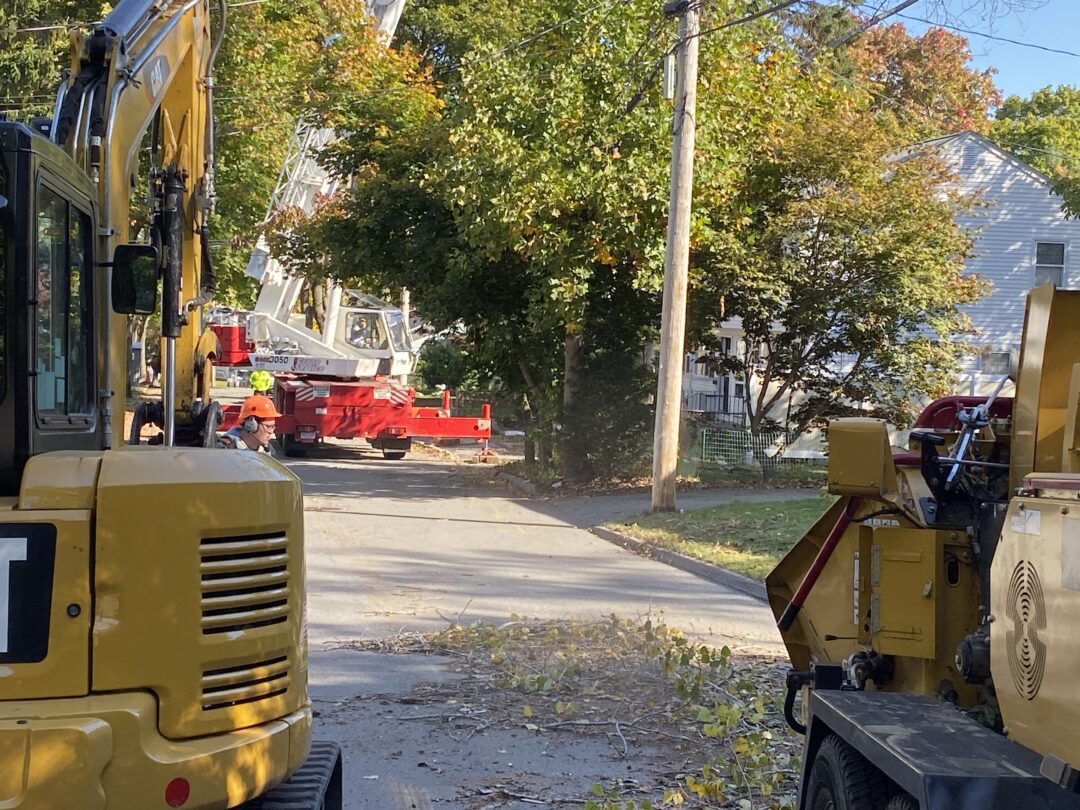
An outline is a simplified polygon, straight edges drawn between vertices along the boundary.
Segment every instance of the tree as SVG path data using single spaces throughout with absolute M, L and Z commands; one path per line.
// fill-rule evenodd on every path
M 1027 99 L 1012 95 L 999 107 L 991 132 L 992 137 L 1005 148 L 1030 165 L 1051 177 L 1054 189 L 1064 200 L 1063 209 L 1072 216 L 1080 215 L 1080 89 L 1064 85 L 1037 90 Z
M 328 156 L 337 171 L 355 177 L 351 194 L 296 234 L 302 243 L 284 247 L 293 266 L 379 287 L 409 286 L 437 326 L 464 321 L 477 363 L 527 398 L 538 421 L 534 433 L 555 440 L 565 475 L 574 479 L 611 471 L 611 462 L 647 456 L 652 370 L 642 360 L 644 344 L 656 333 L 667 209 L 670 107 L 654 82 L 660 54 L 670 46 L 657 5 L 640 0 L 584 10 L 572 1 L 516 3 L 512 16 L 452 0 L 429 0 L 408 11 L 406 27 L 419 60 L 439 82 L 436 105 L 417 105 L 409 116 L 358 97 L 338 129 L 352 133 Z M 743 167 L 740 156 L 772 117 L 785 111 L 767 99 L 778 39 L 768 20 L 706 38 L 702 76 L 713 86 L 711 103 L 703 106 L 699 192 L 718 205 L 729 198 Z M 749 5 L 730 1 L 717 14 L 738 14 Z
M 215 68 L 218 87 L 215 100 L 218 132 L 217 161 L 219 200 L 212 226 L 215 264 L 219 280 L 218 300 L 246 307 L 253 302 L 258 287 L 244 272 L 282 167 L 288 145 L 298 123 L 314 103 L 324 99 L 315 88 L 327 88 L 332 82 L 321 73 L 329 68 L 325 61 L 326 50 L 333 45 L 333 35 L 346 24 L 363 31 L 364 43 L 374 40 L 363 15 L 338 0 L 324 3 L 313 0 L 269 0 L 265 3 L 245 5 L 230 11 L 225 40 Z
M 918 36 L 911 36 L 903 25 L 898 23 L 869 30 L 846 50 L 854 66 L 854 78 L 872 93 L 872 107 L 891 113 L 908 128 L 913 139 L 929 138 L 965 130 L 972 130 L 985 134 L 990 128 L 990 111 L 1000 103 L 1002 97 L 993 82 L 994 68 L 978 71 L 970 68 L 971 53 L 966 38 L 939 28 L 932 28 Z
M 637 0 L 584 10 L 570 1 L 515 3 L 512 16 L 456 0 L 420 0 L 407 11 L 402 61 L 383 75 L 384 93 L 354 94 L 327 118 L 346 135 L 326 156 L 327 164 L 354 182 L 349 194 L 324 206 L 312 220 L 282 230 L 275 247 L 297 272 L 332 277 L 375 290 L 409 286 L 437 327 L 464 322 L 470 359 L 483 378 L 497 379 L 525 396 L 537 420 L 531 434 L 554 442 L 568 478 L 602 474 L 647 452 L 651 373 L 641 351 L 656 330 L 667 202 L 670 106 L 659 97 L 655 82 L 657 58 L 668 46 L 656 5 Z M 901 422 L 909 396 L 940 388 L 959 348 L 944 338 L 964 330 L 958 306 L 977 295 L 979 285 L 958 276 L 968 241 L 953 222 L 955 200 L 938 198 L 945 174 L 927 158 L 915 157 L 889 168 L 884 159 L 922 134 L 959 122 L 977 124 L 995 97 L 988 75 L 966 71 L 963 41 L 946 34 L 909 38 L 897 28 L 847 47 L 856 82 L 837 79 L 835 67 L 808 72 L 789 17 L 785 29 L 765 18 L 704 37 L 696 207 L 692 236 L 695 327 L 704 341 L 722 317 L 740 315 L 754 344 L 769 343 L 772 353 L 743 357 L 743 372 L 765 384 L 751 419 L 756 430 L 767 425 L 778 384 L 800 395 L 796 424 L 813 422 L 868 399 Z M 814 292 L 857 271 L 868 285 L 830 303 Z M 827 367 L 844 345 L 859 355 L 854 372 L 838 379 Z M 713 11 L 720 20 L 736 17 L 755 6 L 731 0 Z M 813 262 L 800 254 L 817 246 Z M 808 348 L 796 351 L 798 332 Z
M 948 192 L 950 175 L 933 155 L 914 150 L 897 157 L 897 129 L 880 125 L 880 113 L 864 100 L 819 86 L 815 102 L 775 132 L 758 153 L 740 196 L 748 219 L 732 232 L 724 250 L 702 259 L 696 307 L 714 315 L 699 322 L 703 343 L 710 344 L 717 318 L 739 318 L 745 335 L 744 350 L 722 360 L 722 366 L 747 380 L 746 411 L 752 433 L 779 428 L 798 433 L 829 418 L 866 411 L 902 425 L 911 421 L 913 398 L 943 394 L 965 348 L 956 338 L 969 330 L 960 307 L 980 297 L 981 282 L 963 273 L 971 238 L 956 224 L 955 213 L 971 202 Z
M 62 70 L 68 66 L 69 41 L 66 29 L 99 20 L 106 6 L 99 0 L 23 0 L 0 9 L 0 109 L 17 120 L 27 120 L 32 117 L 51 115 Z

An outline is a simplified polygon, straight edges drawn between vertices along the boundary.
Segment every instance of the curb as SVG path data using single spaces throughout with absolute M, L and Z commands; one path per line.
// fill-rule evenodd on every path
M 597 525 L 589 530 L 592 534 L 622 547 L 640 556 L 653 559 L 692 574 L 709 581 L 740 592 L 766 603 L 768 600 L 765 585 L 751 578 L 694 558 L 632 538 L 626 535 Z
M 533 483 L 505 471 L 497 470 L 494 474 L 495 478 L 505 482 L 514 490 L 519 494 L 531 497 L 540 497 L 540 493 L 537 488 Z

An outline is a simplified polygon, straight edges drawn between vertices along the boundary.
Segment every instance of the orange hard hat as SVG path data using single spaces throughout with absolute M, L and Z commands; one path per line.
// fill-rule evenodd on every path
M 265 396 L 261 395 L 253 395 L 244 400 L 240 413 L 240 419 L 245 419 L 252 416 L 261 419 L 269 419 L 281 417 L 283 415 L 277 411 L 272 400 Z

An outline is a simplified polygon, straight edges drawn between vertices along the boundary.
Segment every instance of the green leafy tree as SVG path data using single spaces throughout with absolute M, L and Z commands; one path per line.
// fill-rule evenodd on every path
M 551 445 L 570 479 L 628 470 L 648 454 L 652 371 L 641 355 L 657 324 L 667 205 L 670 105 L 660 98 L 655 80 L 657 58 L 671 43 L 655 4 L 634 1 L 584 9 L 573 3 L 516 3 L 513 16 L 453 0 L 421 0 L 406 11 L 404 61 L 382 77 L 384 93 L 358 94 L 324 117 L 348 135 L 325 156 L 335 170 L 354 179 L 350 195 L 327 204 L 309 222 L 283 221 L 274 247 L 296 271 L 386 290 L 408 285 L 436 325 L 464 322 L 471 362 L 525 397 L 536 420 L 531 433 Z M 883 159 L 925 132 L 982 119 L 995 91 L 986 74 L 957 73 L 967 56 L 960 38 L 914 39 L 895 29 L 849 46 L 856 82 L 843 81 L 833 68 L 806 75 L 791 25 L 764 19 L 703 37 L 695 218 L 692 227 L 695 334 L 706 341 L 722 317 L 741 316 L 754 344 L 772 342 L 772 368 L 745 357 L 744 374 L 761 376 L 765 397 L 750 414 L 755 430 L 767 425 L 778 386 L 800 395 L 796 424 L 808 423 L 870 398 L 899 420 L 908 397 L 939 388 L 955 358 L 955 343 L 930 337 L 963 331 L 957 307 L 977 295 L 977 285 L 958 278 L 967 241 L 954 225 L 952 201 L 937 198 L 943 175 L 920 157 L 889 172 Z M 832 320 L 812 308 L 814 285 L 837 283 L 859 263 L 877 291 L 843 302 L 844 318 L 866 331 L 837 334 Z M 829 375 L 841 344 L 864 355 L 846 380 Z M 798 333 L 818 347 L 809 358 L 778 347 Z M 731 0 L 710 10 L 716 20 L 737 17 L 752 5 Z M 819 265 L 789 254 L 816 232 Z M 924 73 L 907 63 L 937 43 L 945 52 L 923 61 Z M 890 294 L 906 300 L 883 315 Z M 897 220 L 918 213 L 909 228 Z M 881 341 L 890 329 L 902 337 Z
M 1080 215 L 1080 90 L 1072 86 L 1063 85 L 1036 90 L 1028 99 L 1010 95 L 998 109 L 991 133 L 993 138 L 1028 164 L 1048 175 L 1052 180 L 1054 189 L 1064 200 L 1064 210 L 1072 216 Z
M 215 100 L 218 131 L 217 167 L 218 207 L 212 226 L 215 263 L 219 279 L 218 300 L 243 306 L 251 305 L 257 292 L 257 284 L 243 274 L 280 173 L 289 143 L 299 121 L 313 100 L 311 86 L 322 66 L 322 52 L 338 25 L 334 13 L 340 3 L 321 3 L 314 0 L 270 0 L 264 3 L 242 6 L 230 11 L 224 43 L 215 68 L 218 89 Z
M 898 138 L 906 130 L 880 125 L 880 112 L 844 91 L 820 87 L 815 100 L 763 143 L 743 186 L 741 202 L 748 217 L 729 233 L 726 249 L 709 257 L 700 272 L 696 306 L 715 315 L 703 321 L 702 343 L 711 343 L 717 314 L 741 320 L 746 349 L 725 359 L 722 366 L 747 380 L 746 414 L 752 432 L 781 428 L 801 432 L 811 425 L 864 408 L 899 425 L 910 422 L 914 397 L 943 394 L 965 348 L 956 338 L 969 330 L 961 306 L 976 301 L 983 289 L 978 279 L 963 274 L 971 238 L 955 221 L 955 213 L 973 202 L 949 192 L 950 173 L 931 155 L 915 151 L 897 160 Z
M 23 0 L 17 3 L 6 3 L 0 10 L 0 109 L 16 120 L 27 120 L 32 117 L 51 115 L 62 70 L 69 67 L 69 46 L 68 27 L 80 27 L 100 19 L 107 6 L 99 0 Z
M 582 41 L 600 37 L 595 18 L 572 30 L 539 44 L 527 58 L 491 55 L 502 46 L 502 38 L 476 45 L 487 50 L 475 64 L 450 76 L 441 97 L 416 78 L 350 107 L 354 119 L 337 123 L 348 135 L 329 158 L 340 171 L 355 175 L 353 194 L 340 205 L 327 210 L 285 251 L 294 267 L 360 281 L 370 288 L 409 285 L 427 314 L 439 327 L 463 320 L 476 364 L 527 398 L 538 432 L 551 438 L 560 423 L 560 378 L 567 332 L 580 335 L 582 312 L 570 313 L 565 300 L 585 297 L 586 286 L 573 290 L 575 274 L 585 280 L 599 261 L 609 270 L 615 263 L 598 236 L 587 234 L 588 212 L 580 209 L 589 202 L 567 199 L 561 210 L 553 204 L 574 181 L 583 179 L 582 196 L 595 195 L 608 165 L 620 158 L 615 138 L 597 137 L 582 107 L 582 79 L 568 63 L 559 82 L 536 93 L 534 78 L 551 67 L 542 58 L 553 47 L 568 53 Z M 555 227 L 574 236 L 561 255 L 570 254 L 574 266 L 552 272 Z M 573 115 L 577 140 L 554 151 L 551 145 L 562 138 L 559 129 Z M 417 43 L 437 38 L 431 29 L 415 24 L 410 29 Z M 532 222 L 521 214 L 541 196 L 547 198 Z M 422 21 L 439 20 L 442 9 L 420 7 Z M 450 34 L 449 41 L 474 54 L 472 42 Z M 579 351 L 569 361 L 576 371 L 585 359 Z M 561 111 L 557 97 L 569 89 L 570 100 Z M 418 67 L 434 52 L 414 52 Z M 581 53 L 577 63 L 587 68 L 588 54 Z M 490 12 L 472 9 L 476 20 Z M 455 104 L 444 108 L 443 100 L 452 96 Z M 631 286 L 632 273 L 620 276 Z
M 610 471 L 605 458 L 640 459 L 648 454 L 652 370 L 642 362 L 642 349 L 657 325 L 668 194 L 670 104 L 662 99 L 655 79 L 661 53 L 670 46 L 670 34 L 655 4 L 639 0 L 583 9 L 573 1 L 517 3 L 512 16 L 458 2 L 430 0 L 407 10 L 406 27 L 416 57 L 438 84 L 434 104 L 385 106 L 358 97 L 338 129 L 350 133 L 329 157 L 336 169 L 355 178 L 352 193 L 303 228 L 283 247 L 294 267 L 356 281 L 375 289 L 407 285 L 438 325 L 464 321 L 477 363 L 527 398 L 536 420 L 534 433 L 554 442 L 566 476 L 577 479 Z M 786 112 L 769 97 L 779 39 L 770 21 L 735 28 L 704 40 L 702 72 L 711 97 L 701 112 L 699 194 L 722 210 L 743 170 L 742 154 L 773 116 Z M 743 2 L 723 2 L 714 11 L 719 16 L 737 15 L 750 6 Z M 696 227 L 706 234 L 712 226 L 705 218 Z
M 453 391 L 466 387 L 474 389 L 478 386 L 475 363 L 471 361 L 468 346 L 461 340 L 454 337 L 449 337 L 427 341 L 422 347 L 415 373 L 420 379 L 425 389 L 430 391 L 442 386 Z

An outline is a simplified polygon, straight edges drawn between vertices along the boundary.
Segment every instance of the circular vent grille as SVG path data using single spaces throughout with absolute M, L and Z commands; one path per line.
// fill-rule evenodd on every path
M 1036 568 L 1030 561 L 1021 560 L 1015 568 L 1009 584 L 1007 603 L 1007 616 L 1012 626 L 1006 633 L 1010 670 L 1017 692 L 1027 700 L 1033 700 L 1039 692 L 1044 673 L 1046 660 L 1046 647 L 1038 633 L 1046 628 L 1046 612 L 1043 590 Z

